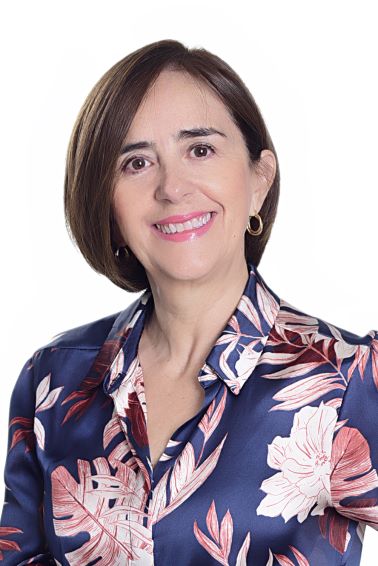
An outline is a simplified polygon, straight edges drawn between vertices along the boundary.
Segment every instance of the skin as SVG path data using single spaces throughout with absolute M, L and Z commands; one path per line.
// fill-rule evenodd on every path
M 231 118 L 223 102 L 207 87 L 184 72 L 164 70 L 146 96 L 133 121 L 124 143 L 155 141 L 156 149 L 140 149 L 121 156 L 118 161 L 113 206 L 119 232 L 119 245 L 127 245 L 145 267 L 153 295 L 155 307 L 152 316 L 146 323 L 140 342 L 148 349 L 150 358 L 167 368 L 162 379 L 178 382 L 188 375 L 188 368 L 195 368 L 193 375 L 203 364 L 214 343 L 236 307 L 249 276 L 244 255 L 244 236 L 250 215 L 259 211 L 274 179 L 276 164 L 274 154 L 269 150 L 262 150 L 259 169 L 250 164 L 248 152 L 242 134 Z M 217 211 L 213 225 L 205 235 L 181 242 L 165 241 L 154 234 L 151 225 L 160 219 L 175 214 L 197 211 Z M 213 127 L 224 133 L 226 137 L 215 134 L 177 141 L 174 137 L 180 129 L 189 129 L 197 127 Z M 211 144 L 215 151 L 195 149 L 193 145 Z M 130 157 L 134 158 L 122 172 L 122 167 Z

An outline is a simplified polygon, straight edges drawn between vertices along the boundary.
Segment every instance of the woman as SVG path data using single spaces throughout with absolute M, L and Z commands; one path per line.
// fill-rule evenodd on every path
M 129 54 L 106 72 L 87 97 L 76 122 L 68 149 L 65 185 L 65 211 L 71 235 L 92 267 L 128 292 L 144 291 L 126 310 L 66 332 L 33 354 L 20 373 L 11 398 L 9 442 L 5 473 L 6 491 L 0 531 L 3 564 L 144 565 L 358 565 L 365 524 L 378 528 L 378 447 L 374 433 L 378 392 L 378 332 L 372 330 L 362 337 L 298 310 L 271 290 L 257 270 L 276 215 L 279 190 L 279 167 L 274 147 L 255 101 L 239 77 L 224 61 L 203 49 L 188 49 L 176 41 L 163 39 Z

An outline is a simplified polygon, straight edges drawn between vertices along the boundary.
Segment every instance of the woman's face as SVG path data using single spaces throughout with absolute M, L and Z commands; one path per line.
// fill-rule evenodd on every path
M 114 214 L 120 234 L 120 245 L 127 244 L 153 279 L 160 277 L 188 280 L 194 280 L 207 275 L 218 266 L 244 260 L 244 236 L 249 216 L 259 210 L 269 188 L 265 180 L 256 174 L 250 165 L 247 149 L 241 133 L 230 117 L 225 106 L 206 86 L 198 84 L 191 76 L 181 72 L 164 70 L 138 109 L 123 145 L 146 142 L 146 146 L 128 150 L 120 156 L 117 165 L 114 199 Z M 185 223 L 192 212 L 197 219 L 211 212 L 210 222 L 200 228 L 194 220 L 192 226 Z M 209 134 L 192 130 L 209 129 Z M 176 233 L 167 234 L 167 226 Z M 160 231 L 155 225 L 160 223 Z

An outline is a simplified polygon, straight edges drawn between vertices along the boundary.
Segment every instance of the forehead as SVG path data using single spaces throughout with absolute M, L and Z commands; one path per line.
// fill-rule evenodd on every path
M 235 134 L 237 129 L 231 117 L 227 108 L 217 95 L 206 85 L 189 74 L 181 71 L 163 70 L 145 96 L 133 120 L 126 139 L 133 139 L 141 136 L 155 139 L 160 135 L 173 134 L 181 128 L 189 128 L 197 126 L 208 126 L 228 128 L 229 132 Z

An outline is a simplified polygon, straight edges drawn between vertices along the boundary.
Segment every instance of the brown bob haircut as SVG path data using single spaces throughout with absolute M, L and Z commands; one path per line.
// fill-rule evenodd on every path
M 188 48 L 178 41 L 166 39 L 154 42 L 136 50 L 117 62 L 97 82 L 85 100 L 74 125 L 67 152 L 64 186 L 64 207 L 67 228 L 70 236 L 92 268 L 105 276 L 122 289 L 133 292 L 142 291 L 150 287 L 145 269 L 129 248 L 129 256 L 120 252 L 117 257 L 116 225 L 112 207 L 116 168 L 116 164 L 132 121 L 142 101 L 162 70 L 166 69 L 184 71 L 209 88 L 221 99 L 244 138 L 250 157 L 251 164 L 258 164 L 261 151 L 266 148 L 274 153 L 277 165 L 275 177 L 259 213 L 263 221 L 263 231 L 258 237 L 245 232 L 245 259 L 257 266 L 270 236 L 278 205 L 280 178 L 278 159 L 269 133 L 255 100 L 242 80 L 230 66 L 220 58 L 203 48 Z

